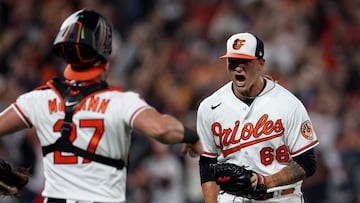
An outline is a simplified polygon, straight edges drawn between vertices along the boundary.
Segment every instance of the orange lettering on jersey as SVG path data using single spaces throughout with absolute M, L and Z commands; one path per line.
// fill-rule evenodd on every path
M 51 114 L 58 111 L 57 108 L 57 101 L 55 98 L 52 100 L 48 100 L 48 105 L 50 115 Z
M 240 142 L 240 140 L 235 138 L 238 130 L 239 124 L 240 126 L 240 121 L 237 121 L 236 120 L 234 129 L 229 128 L 222 130 L 222 127 L 220 123 L 216 122 L 212 125 L 212 129 L 213 135 L 218 137 L 219 140 L 222 140 L 222 142 L 220 142 L 220 146 L 216 146 L 219 148 L 223 148 L 223 146 L 227 146 L 231 144 L 235 144 Z
M 65 107 L 62 99 L 59 105 L 59 111 L 65 112 Z
M 235 144 L 240 142 L 240 140 L 236 140 L 235 137 L 236 139 L 236 133 L 237 135 L 238 128 L 240 124 L 240 121 L 236 121 L 235 124 L 235 126 L 233 130 L 232 131 L 231 137 L 230 138 L 230 142 L 231 144 Z
M 225 141 L 221 141 L 223 140 L 223 135 L 227 132 L 224 130 L 223 132 L 221 124 L 218 122 L 214 122 L 211 127 L 211 130 L 213 134 L 214 135 L 216 140 L 221 140 L 220 141 L 221 142 L 216 142 L 215 141 L 215 146 L 218 148 L 222 149 L 223 147 L 223 142 Z M 219 145 L 216 144 L 217 143 L 219 143 Z M 216 138 L 217 136 L 217 139 Z
M 275 121 L 269 119 L 268 114 L 265 114 L 260 117 L 258 121 L 254 124 L 250 122 L 244 124 L 241 130 L 240 136 L 238 136 L 238 129 L 240 125 L 240 121 L 235 121 L 235 126 L 232 128 L 223 129 L 221 124 L 218 122 L 214 122 L 211 129 L 215 139 L 216 147 L 224 150 L 222 152 L 224 156 L 226 156 L 243 148 L 265 141 L 278 137 L 283 135 L 284 129 L 281 118 Z M 227 149 L 222 149 L 227 146 Z M 250 139 L 254 137 L 256 139 Z M 235 145 L 230 147 L 230 145 Z
M 81 111 L 90 111 L 94 112 L 105 113 L 105 112 L 107 108 L 109 103 L 110 103 L 110 99 L 101 99 L 100 101 L 100 97 L 90 97 L 87 102 L 81 102 L 79 105 L 78 110 Z
M 64 107 L 62 102 L 57 102 L 59 101 L 55 98 L 51 100 L 48 100 L 48 105 L 49 113 L 51 114 L 55 112 L 62 111 L 64 111 Z
M 86 102 L 80 102 L 78 108 L 79 112 L 80 111 L 84 110 L 85 112 L 86 108 Z
M 109 99 L 102 99 L 101 103 L 97 111 L 98 112 L 105 113 L 105 112 L 110 101 Z
M 89 103 L 87 107 L 87 110 L 90 111 L 90 110 L 94 112 L 95 112 L 99 101 L 99 97 L 93 98 L 95 97 L 91 97 Z
M 226 146 L 230 144 L 231 143 L 229 139 L 230 137 L 231 139 L 230 134 L 232 131 L 232 129 L 228 128 L 229 129 L 224 129 L 223 136 L 224 134 L 223 144 Z
M 110 99 L 101 99 L 100 101 L 100 97 L 90 97 L 88 102 L 80 102 L 78 107 L 77 108 L 78 111 L 87 111 L 98 112 L 103 114 L 106 112 L 109 102 L 110 104 Z M 55 112 L 62 111 L 64 111 L 64 105 L 62 101 L 58 102 L 59 101 L 55 98 L 51 100 L 48 100 L 48 105 L 49 113 L 51 114 Z
M 241 135 L 241 139 L 246 140 L 250 139 L 250 138 L 252 135 L 254 130 L 253 125 L 252 123 L 245 123 L 243 129 L 242 127 Z

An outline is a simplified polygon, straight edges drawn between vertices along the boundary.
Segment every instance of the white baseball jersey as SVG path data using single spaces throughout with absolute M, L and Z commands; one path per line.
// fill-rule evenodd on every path
M 254 100 L 250 106 L 249 106 L 235 96 L 232 90 L 232 82 L 228 83 L 201 102 L 197 114 L 197 130 L 204 149 L 204 156 L 212 158 L 217 158 L 218 162 L 225 162 L 248 166 L 248 168 L 266 176 L 278 172 L 287 165 L 292 158 L 301 154 L 317 145 L 318 141 L 307 112 L 302 103 L 292 94 L 287 90 L 272 80 L 266 79 L 266 85 L 263 91 Z M 294 185 L 298 191 L 300 191 L 301 181 Z
M 152 108 L 134 92 L 125 92 L 118 88 L 109 86 L 109 89 L 93 93 L 86 97 L 86 102 L 80 104 L 75 112 L 73 116 L 73 122 L 76 127 L 72 132 L 70 136 L 71 143 L 76 146 L 88 151 L 104 156 L 115 159 L 121 159 L 127 162 L 130 145 L 130 134 L 134 120 L 141 111 L 148 108 Z M 42 195 L 46 197 L 103 202 L 121 202 L 125 201 L 126 180 L 126 166 L 121 170 L 117 170 L 116 168 L 96 162 L 87 160 L 73 154 L 56 151 L 46 155 L 43 160 L 45 179 L 45 187 Z M 61 136 L 60 129 L 62 120 L 65 116 L 62 97 L 51 89 L 44 89 L 40 90 L 35 90 L 20 96 L 12 106 L 27 126 L 35 128 L 42 147 L 53 143 Z

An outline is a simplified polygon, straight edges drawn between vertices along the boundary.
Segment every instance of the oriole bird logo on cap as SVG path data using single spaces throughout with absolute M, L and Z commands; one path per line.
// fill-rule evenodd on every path
M 236 39 L 233 44 L 233 48 L 234 50 L 238 50 L 243 46 L 246 41 L 247 40 Z

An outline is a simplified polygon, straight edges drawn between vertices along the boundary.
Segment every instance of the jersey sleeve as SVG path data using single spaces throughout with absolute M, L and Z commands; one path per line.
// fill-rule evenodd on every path
M 127 99 L 125 100 L 124 101 L 124 108 L 123 106 L 125 121 L 128 122 L 129 126 L 132 127 L 135 119 L 140 113 L 146 109 L 153 108 L 137 93 L 133 92 L 126 92 L 124 96 Z
M 12 107 L 23 121 L 28 128 L 29 126 L 29 128 L 33 126 L 34 119 L 36 118 L 35 115 L 39 109 L 37 106 L 39 103 L 36 98 L 37 98 L 37 91 L 31 91 L 24 94 L 20 95 L 12 105 Z
M 311 121 L 309 116 L 304 106 L 301 104 L 294 109 L 293 113 L 288 115 L 288 130 L 286 140 L 288 144 L 290 153 L 293 157 L 297 156 L 301 154 L 318 145 L 318 140 Z
M 211 158 L 215 158 L 218 156 L 213 137 L 211 130 L 211 125 L 210 125 L 208 120 L 207 119 L 209 118 L 204 109 L 204 105 L 200 105 L 197 112 L 197 116 L 196 127 L 200 140 L 202 144 L 202 147 L 204 151 L 203 156 L 209 157 Z

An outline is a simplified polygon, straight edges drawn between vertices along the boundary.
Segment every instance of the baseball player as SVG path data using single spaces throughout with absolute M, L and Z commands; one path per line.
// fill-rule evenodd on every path
M 227 60 L 227 71 L 230 81 L 200 103 L 197 114 L 197 129 L 204 151 L 200 158 L 200 171 L 203 194 L 206 203 L 255 202 L 274 202 L 299 203 L 304 202 L 301 190 L 302 180 L 314 174 L 316 167 L 316 162 L 314 152 L 314 147 L 319 144 L 308 114 L 302 103 L 291 93 L 270 78 L 262 76 L 262 72 L 265 63 L 264 54 L 264 46 L 262 40 L 250 33 L 238 33 L 231 36 L 227 41 L 227 53 L 220 58 Z M 225 175 L 217 179 L 210 166 L 217 163 L 229 163 L 244 167 L 245 169 L 253 171 L 250 179 L 244 183 L 230 183 L 237 186 L 249 184 L 253 191 L 260 185 L 267 189 L 260 198 L 253 199 L 250 193 L 245 195 L 245 191 L 235 191 L 242 195 L 235 195 L 221 189 L 222 184 L 231 182 L 233 177 Z
M 144 101 L 137 93 L 123 90 L 107 84 L 106 79 L 109 68 L 109 58 L 112 47 L 112 25 L 105 17 L 93 10 L 84 9 L 75 12 L 64 21 L 54 42 L 53 50 L 68 64 L 64 71 L 65 80 L 59 79 L 50 80 L 47 84 L 32 91 L 19 96 L 17 100 L 0 114 L 0 135 L 5 135 L 26 128 L 35 128 L 42 148 L 45 179 L 45 186 L 42 193 L 45 203 L 62 203 L 125 202 L 126 167 L 130 144 L 130 134 L 133 129 L 142 134 L 166 144 L 187 143 L 187 149 L 194 155 L 201 153 L 201 149 L 196 132 L 184 127 L 182 123 L 170 115 L 163 115 Z

